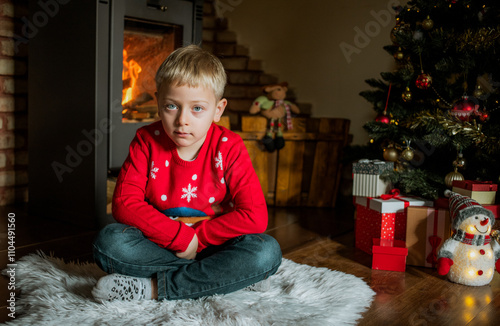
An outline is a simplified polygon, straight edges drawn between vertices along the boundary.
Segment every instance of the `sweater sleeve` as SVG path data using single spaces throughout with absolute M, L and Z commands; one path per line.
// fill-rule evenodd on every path
M 176 252 L 181 252 L 186 250 L 195 233 L 193 229 L 180 222 L 171 220 L 146 201 L 146 186 L 148 181 L 149 169 L 149 157 L 150 153 L 147 142 L 144 140 L 147 135 L 142 135 L 140 129 L 131 144 L 129 155 L 123 165 L 118 178 L 113 198 L 112 207 L 112 212 L 114 217 L 118 222 L 138 228 L 146 237 L 160 246 Z
M 259 180 L 251 162 L 248 152 L 240 137 L 239 141 L 234 145 L 226 158 L 227 169 L 225 171 L 224 176 L 231 201 L 234 205 L 234 210 L 212 219 L 200 222 L 193 226 L 196 231 L 199 241 L 198 252 L 211 245 L 219 245 L 234 237 L 246 234 L 261 233 L 266 230 L 268 221 L 268 213 L 264 195 Z

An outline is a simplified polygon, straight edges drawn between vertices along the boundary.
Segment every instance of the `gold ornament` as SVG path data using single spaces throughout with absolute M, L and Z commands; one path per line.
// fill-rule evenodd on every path
M 408 147 L 402 152 L 401 157 L 404 159 L 408 161 L 411 161 L 414 157 L 414 151 L 409 147 Z
M 401 47 L 399 47 L 397 52 L 394 54 L 394 58 L 397 60 L 403 60 L 404 58 L 404 53 L 402 51 Z
M 398 44 L 398 42 L 397 38 L 398 34 L 402 34 L 406 33 L 410 30 L 409 25 L 398 21 L 396 25 L 393 28 L 390 33 L 390 37 L 391 41 L 395 44 Z
M 389 148 L 384 149 L 383 157 L 385 161 L 396 162 L 398 159 L 398 152 L 396 148 L 392 147 L 387 147 Z
M 427 18 L 422 22 L 422 26 L 425 30 L 429 30 L 433 28 L 434 24 L 433 20 L 429 17 L 431 16 L 427 16 Z
M 405 91 L 402 93 L 402 97 L 403 101 L 407 102 L 411 101 L 412 97 L 412 92 L 411 92 L 409 87 L 406 87 Z
M 473 96 L 477 98 L 481 97 L 484 93 L 484 92 L 480 85 L 477 85 L 473 93 Z
M 500 231 L 498 230 L 493 230 L 490 235 L 493 239 L 495 239 L 499 244 L 500 242 Z
M 453 181 L 461 181 L 465 180 L 463 175 L 457 171 L 457 167 L 455 167 L 455 170 L 449 173 L 445 176 L 445 185 L 450 188 L 452 187 Z

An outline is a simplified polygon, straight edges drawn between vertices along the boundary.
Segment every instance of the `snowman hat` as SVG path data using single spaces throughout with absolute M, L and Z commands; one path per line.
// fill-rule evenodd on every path
M 482 206 L 475 200 L 457 193 L 447 190 L 444 194 L 449 197 L 449 202 L 450 216 L 453 229 L 457 230 L 461 223 L 468 218 L 475 215 L 481 214 L 486 215 L 489 219 L 489 223 L 492 227 L 495 219 L 493 213 Z

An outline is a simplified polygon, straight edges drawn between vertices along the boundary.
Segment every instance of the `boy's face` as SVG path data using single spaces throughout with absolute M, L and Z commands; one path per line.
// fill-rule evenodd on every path
M 158 102 L 158 113 L 165 131 L 176 145 L 179 156 L 185 160 L 191 160 L 195 158 L 204 142 L 208 131 L 212 122 L 218 122 L 224 111 L 227 101 L 225 98 L 217 102 L 214 92 L 210 89 L 202 87 L 177 86 L 173 86 L 162 83 L 156 95 Z

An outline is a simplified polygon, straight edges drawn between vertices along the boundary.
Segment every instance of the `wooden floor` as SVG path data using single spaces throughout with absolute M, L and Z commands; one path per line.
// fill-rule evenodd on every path
M 333 269 L 357 276 L 365 280 L 376 293 L 372 306 L 364 314 L 358 325 L 500 325 L 500 275 L 496 273 L 490 286 L 476 287 L 469 287 L 452 283 L 439 276 L 435 270 L 408 266 L 405 273 L 371 270 L 371 256 L 354 248 L 354 226 L 352 201 L 348 198 L 340 198 L 336 209 L 302 208 L 269 208 L 270 218 L 267 233 L 275 237 L 279 242 L 285 257 L 296 262 Z M 93 230 L 82 230 L 74 226 L 57 221 L 41 219 L 26 213 L 26 207 L 0 207 L 0 268 L 4 269 L 7 263 L 7 220 L 9 212 L 16 214 L 15 231 L 16 238 L 15 257 L 18 259 L 26 254 L 40 250 L 68 260 L 92 261 L 90 245 L 95 234 Z M 5 303 L 8 297 L 8 280 L 0 277 L 0 322 L 8 320 Z

